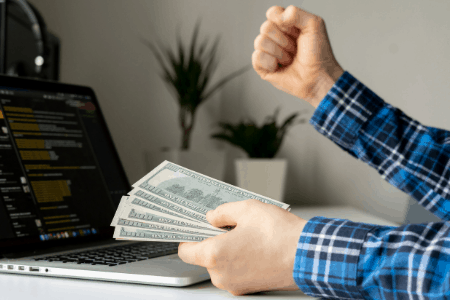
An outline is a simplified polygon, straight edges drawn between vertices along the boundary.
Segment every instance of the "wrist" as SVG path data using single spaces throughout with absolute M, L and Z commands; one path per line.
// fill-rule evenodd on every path
M 329 91 L 337 81 L 341 77 L 344 71 L 339 65 L 334 68 L 330 70 L 327 70 L 321 73 L 318 77 L 317 84 L 315 87 L 314 96 L 309 102 L 313 107 L 317 108 L 322 100 L 323 100 Z
M 293 274 L 294 266 L 297 250 L 298 243 L 301 235 L 305 226 L 308 221 L 296 216 L 295 217 L 295 222 L 292 222 L 292 229 L 286 232 L 285 239 L 287 243 L 284 246 L 285 252 L 283 255 L 284 267 L 287 272 L 286 275 L 289 275 L 289 278 L 285 281 L 286 285 L 282 287 L 288 290 L 299 289 L 294 279 Z

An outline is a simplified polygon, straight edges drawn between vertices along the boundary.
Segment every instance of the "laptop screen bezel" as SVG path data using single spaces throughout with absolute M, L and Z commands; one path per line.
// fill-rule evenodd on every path
M 98 114 L 99 121 L 105 133 L 105 137 L 107 141 L 116 162 L 118 169 L 118 173 L 123 181 L 127 186 L 127 190 L 131 190 L 131 186 L 129 182 L 104 117 L 99 103 L 92 88 L 85 86 L 69 84 L 57 82 L 40 80 L 36 79 L 22 78 L 0 75 L 0 86 L 4 88 L 21 89 L 54 93 L 74 94 L 81 95 L 90 96 Z M 41 241 L 38 236 L 34 237 L 16 238 L 0 240 L 0 255 L 5 255 L 9 253 L 28 252 L 35 252 L 52 248 L 73 245 L 83 245 L 89 243 L 105 240 L 112 239 L 114 229 L 110 226 L 98 228 L 98 233 L 92 235 L 75 237 L 75 238 Z M 117 203 L 112 204 L 117 208 Z

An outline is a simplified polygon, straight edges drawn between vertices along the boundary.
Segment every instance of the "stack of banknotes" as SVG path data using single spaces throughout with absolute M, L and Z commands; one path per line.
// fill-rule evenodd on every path
M 211 237 L 225 233 L 228 229 L 214 227 L 206 219 L 206 213 L 225 203 L 254 199 L 280 207 L 288 210 L 289 205 L 223 182 L 188 169 L 168 161 L 165 161 L 158 166 L 133 185 L 133 190 L 122 198 L 111 225 L 115 227 L 114 238 L 118 240 L 130 240 L 172 242 L 199 242 Z

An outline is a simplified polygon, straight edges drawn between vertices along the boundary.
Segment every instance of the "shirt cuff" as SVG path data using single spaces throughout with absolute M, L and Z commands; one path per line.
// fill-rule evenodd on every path
M 333 141 L 346 150 L 350 150 L 356 141 L 361 128 L 370 118 L 375 113 L 385 105 L 385 102 L 372 91 L 346 71 L 345 71 L 329 91 L 325 97 L 320 103 L 309 122 L 319 132 Z
M 355 299 L 364 299 L 356 283 L 358 262 L 361 250 L 366 236 L 368 232 L 377 227 L 375 224 L 358 223 L 343 219 L 319 217 L 314 217 L 307 222 L 303 230 L 298 243 L 294 265 L 293 276 L 296 283 L 300 290 L 306 294 L 313 297 L 323 297 Z

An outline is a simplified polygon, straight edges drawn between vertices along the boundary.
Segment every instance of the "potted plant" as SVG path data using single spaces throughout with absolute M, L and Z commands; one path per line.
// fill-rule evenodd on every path
M 283 201 L 285 184 L 285 178 L 287 170 L 287 163 L 286 159 L 274 159 L 282 144 L 284 138 L 289 128 L 296 124 L 305 123 L 304 119 L 298 120 L 299 112 L 293 114 L 287 117 L 280 126 L 276 125 L 279 108 L 277 108 L 273 116 L 268 116 L 263 124 L 259 127 L 253 120 L 243 121 L 235 125 L 223 122 L 219 123 L 222 131 L 211 136 L 212 138 L 224 140 L 245 151 L 248 155 L 248 159 L 236 159 L 235 163 L 237 184 L 240 187 L 276 200 Z
M 217 66 L 215 58 L 220 37 L 219 35 L 209 52 L 203 57 L 208 40 L 205 39 L 197 52 L 196 44 L 200 23 L 199 19 L 195 27 L 190 46 L 190 54 L 184 47 L 178 32 L 179 23 L 177 27 L 178 55 L 173 54 L 171 50 L 167 47 L 163 50 L 169 63 L 171 70 L 165 65 L 164 61 L 154 45 L 147 40 L 143 40 L 144 44 L 148 46 L 153 53 L 163 69 L 162 78 L 170 88 L 178 102 L 179 106 L 179 124 L 181 128 L 181 142 L 180 149 L 176 149 L 162 148 L 165 153 L 161 159 L 166 159 L 215 178 L 222 179 L 225 161 L 225 153 L 218 151 L 204 151 L 201 153 L 189 151 L 191 135 L 195 124 L 196 113 L 199 107 L 204 103 L 217 91 L 229 81 L 239 75 L 252 68 L 251 64 L 227 76 L 208 89 L 211 78 Z M 153 152 L 150 156 L 156 156 Z

